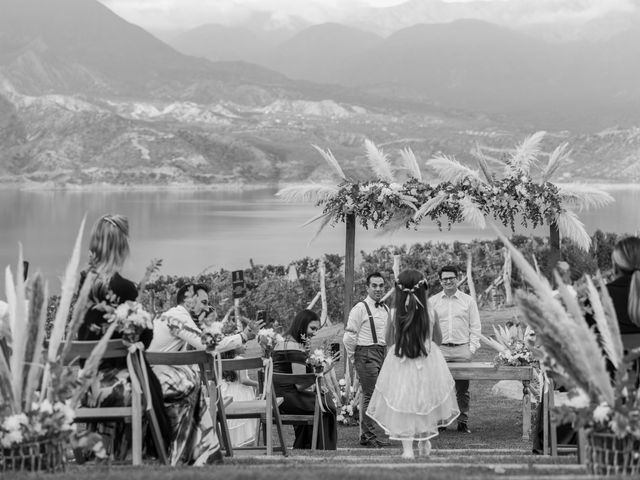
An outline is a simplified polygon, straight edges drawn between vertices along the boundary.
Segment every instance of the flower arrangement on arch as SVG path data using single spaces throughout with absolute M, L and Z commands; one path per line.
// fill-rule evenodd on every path
M 480 339 L 489 346 L 493 348 L 498 352 L 493 361 L 495 366 L 520 366 L 537 365 L 538 362 L 532 349 L 535 342 L 535 332 L 527 325 L 524 327 L 518 323 L 509 322 L 506 326 L 493 326 L 494 334 L 491 338 L 481 335 Z

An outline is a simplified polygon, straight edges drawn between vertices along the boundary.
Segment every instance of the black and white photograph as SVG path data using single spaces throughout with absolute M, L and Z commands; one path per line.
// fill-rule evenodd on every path
M 357 480 L 640 477 L 640 0 L 0 0 L 0 477 L 7 478 L 166 480 L 181 477 L 274 480 L 345 478 Z

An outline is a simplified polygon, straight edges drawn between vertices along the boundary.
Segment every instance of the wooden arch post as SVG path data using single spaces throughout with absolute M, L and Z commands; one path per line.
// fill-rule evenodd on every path
M 344 304 L 344 313 L 343 322 L 346 328 L 348 320 L 349 314 L 354 302 L 354 283 L 355 261 L 355 237 L 356 219 L 355 214 L 351 213 L 346 215 L 345 221 L 346 227 L 345 258 L 345 281 Z
M 560 234 L 558 226 L 556 222 L 552 221 L 549 225 L 550 231 L 550 242 L 549 265 L 549 275 L 553 278 L 551 273 L 556 266 L 557 262 L 561 260 L 560 243 Z

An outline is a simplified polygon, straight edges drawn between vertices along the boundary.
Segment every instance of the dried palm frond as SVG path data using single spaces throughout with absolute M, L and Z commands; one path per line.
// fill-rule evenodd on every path
M 10 343 L 12 343 L 12 335 L 15 330 L 16 326 L 14 323 L 15 319 L 15 312 L 13 309 L 16 303 L 16 296 L 15 285 L 13 281 L 13 277 L 10 266 L 5 267 L 5 291 L 7 302 L 7 322 L 9 326 L 9 331 L 10 337 L 8 337 Z
M 486 228 L 486 224 L 484 215 L 478 206 L 474 203 L 472 199 L 465 195 L 459 202 L 462 210 L 462 214 L 463 218 L 473 226 L 477 228 Z
M 583 184 L 556 184 L 558 189 L 558 193 L 561 198 L 562 202 L 570 208 L 579 210 L 579 211 L 602 207 L 614 202 L 615 200 L 610 194 L 602 190 Z
M 400 150 L 400 155 L 412 177 L 422 182 L 422 174 L 416 157 L 413 151 L 408 147 Z
M 616 311 L 602 275 L 598 272 L 595 278 L 599 289 L 601 301 L 607 322 L 613 338 L 621 340 L 620 331 Z
M 4 354 L 0 354 L 0 400 L 2 400 L 2 404 L 7 407 L 10 413 L 15 413 L 19 411 L 19 407 L 16 403 L 13 393 L 12 382 L 12 376 L 9 364 Z
M 591 239 L 584 227 L 584 225 L 578 218 L 575 212 L 569 210 L 565 210 L 557 215 L 555 222 L 561 235 L 572 240 L 580 248 L 586 252 L 588 252 L 591 244 Z
M 23 384 L 24 386 L 23 375 L 25 368 L 25 358 L 29 337 L 29 333 L 25 327 L 24 323 L 27 318 L 27 311 L 26 304 L 27 300 L 23 272 L 23 257 L 21 244 L 19 244 L 19 258 L 16 276 L 14 305 L 9 304 L 9 314 L 13 315 L 12 344 L 12 350 L 10 360 L 10 368 L 12 376 L 12 381 L 13 393 L 16 404 L 20 407 L 22 404 Z
M 610 378 L 606 368 L 606 363 L 594 333 L 585 322 L 579 323 L 569 319 L 557 300 L 552 297 L 531 295 L 519 290 L 516 296 L 517 302 L 523 315 L 535 331 L 546 352 L 553 358 L 566 374 L 579 388 L 588 393 L 595 403 L 605 402 L 613 406 L 614 393 Z
M 43 344 L 46 328 L 48 292 L 47 286 L 41 274 L 39 272 L 35 274 L 31 283 L 29 303 L 27 330 L 29 338 L 25 355 L 25 363 L 23 399 L 24 409 L 28 409 L 34 399 L 33 396 L 36 390 L 39 386 L 39 380 L 44 372 L 43 353 Z
M 365 145 L 367 153 L 367 158 L 372 169 L 378 178 L 390 182 L 395 182 L 395 177 L 392 171 L 388 156 L 371 141 L 367 139 L 365 141 Z
M 495 340 L 480 334 L 479 336 L 480 340 L 495 350 L 500 353 L 504 352 L 508 350 L 504 345 L 499 342 Z
M 333 197 L 338 191 L 338 187 L 336 186 L 318 184 L 310 183 L 312 184 L 295 185 L 283 188 L 276 193 L 276 196 L 281 198 L 285 201 L 290 202 L 305 202 L 314 201 L 312 202 L 324 201 Z
M 599 294 L 594 285 L 590 277 L 586 275 L 586 281 L 588 290 L 589 300 L 593 310 L 593 316 L 600 334 L 603 349 L 611 362 L 617 370 L 623 361 L 624 350 L 616 317 L 610 318 L 607 315 Z
M 322 214 L 309 220 L 304 224 L 306 225 L 320 219 L 320 224 L 313 237 L 309 240 L 308 245 L 310 245 L 320 234 L 327 225 L 331 222 L 332 216 L 330 213 Z
M 81 386 L 75 389 L 74 393 L 71 399 L 71 407 L 73 408 L 77 407 L 90 385 L 91 380 L 97 375 L 99 366 L 102 358 L 107 348 L 109 342 L 117 326 L 117 322 L 112 322 L 102 337 L 98 342 L 85 362 L 82 372 L 79 376 Z
M 478 159 L 478 163 L 481 170 L 488 184 L 493 185 L 494 180 L 489 170 L 488 164 L 487 164 L 486 160 L 482 159 Z
M 428 166 L 434 169 L 443 182 L 458 183 L 463 181 L 466 179 L 480 183 L 484 183 L 477 170 L 473 170 L 463 165 L 458 161 L 452 157 L 449 157 L 445 155 L 437 155 L 426 162 Z
M 75 290 L 78 279 L 78 268 L 80 260 L 81 243 L 86 219 L 86 215 L 82 221 L 76 240 L 72 254 L 66 269 L 62 284 L 60 302 L 56 315 L 50 337 L 48 355 L 48 360 L 53 363 L 56 360 L 59 348 L 64 334 L 69 311 L 71 303 Z
M 322 156 L 326 161 L 335 171 L 343 180 L 347 180 L 347 178 L 339 164 L 337 160 L 329 149 L 325 151 L 317 145 L 312 145 Z
M 448 197 L 448 194 L 444 192 L 439 192 L 436 196 L 431 198 L 421 206 L 415 214 L 413 218 L 417 220 L 439 207 Z
M 522 143 L 517 146 L 508 161 L 505 170 L 505 174 L 509 176 L 524 174 L 529 175 L 531 168 L 537 160 L 537 156 L 541 153 L 541 143 L 547 132 L 539 131 L 524 139 Z
M 89 300 L 90 293 L 97 275 L 93 272 L 89 272 L 86 276 L 77 298 L 72 314 L 70 323 L 67 329 L 67 339 L 74 339 L 88 311 L 92 304 Z M 63 346 L 60 358 L 66 358 L 72 344 L 69 340 Z
M 545 168 L 542 173 L 542 183 L 549 181 L 549 180 L 557 170 L 561 164 L 567 160 L 571 154 L 571 150 L 568 149 L 569 144 L 566 141 L 554 149 L 554 151 L 550 154 L 548 162 Z
M 519 291 L 517 297 L 522 312 L 541 340 L 546 349 L 552 351 L 554 356 L 563 369 L 573 378 L 580 387 L 589 392 L 599 401 L 606 401 L 609 405 L 613 404 L 614 393 L 606 367 L 606 363 L 594 333 L 588 326 L 584 318 L 578 319 L 570 318 L 560 302 L 554 295 L 548 282 L 535 273 L 520 251 L 516 249 L 496 226 L 492 225 L 498 236 L 511 253 L 513 261 L 522 274 L 525 281 L 534 288 L 536 298 Z M 565 286 L 561 285 L 560 292 L 565 302 L 576 302 L 576 298 L 569 294 Z

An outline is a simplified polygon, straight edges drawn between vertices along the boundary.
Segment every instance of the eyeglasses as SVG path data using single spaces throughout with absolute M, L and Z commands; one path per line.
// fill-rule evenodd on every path
M 449 283 L 454 282 L 458 279 L 455 277 L 446 277 L 448 278 L 443 278 L 440 280 L 442 284 L 443 283 Z

